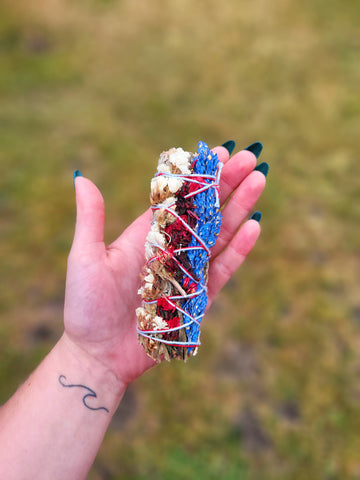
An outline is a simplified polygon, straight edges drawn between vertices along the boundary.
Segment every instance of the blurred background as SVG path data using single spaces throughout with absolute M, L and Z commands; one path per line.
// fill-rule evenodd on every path
M 200 354 L 186 364 L 164 364 L 145 375 L 130 386 L 89 475 L 89 480 L 146 479 L 223 479 L 227 480 L 320 479 L 360 479 L 360 281 L 359 124 L 360 98 L 357 91 L 360 83 L 359 40 L 360 3 L 352 0 L 197 1 L 183 0 L 47 0 L 1 0 L 0 11 L 0 404 L 6 401 L 61 335 L 66 261 L 73 237 L 75 210 L 72 170 L 79 169 L 102 190 L 107 207 L 106 239 L 109 243 L 148 205 L 149 183 L 161 151 L 177 145 L 193 151 L 201 138 L 212 146 L 234 138 L 239 150 L 259 139 L 265 146 L 259 161 L 270 163 L 267 187 L 256 208 L 263 212 L 262 235 L 245 264 L 220 295 L 204 322 Z

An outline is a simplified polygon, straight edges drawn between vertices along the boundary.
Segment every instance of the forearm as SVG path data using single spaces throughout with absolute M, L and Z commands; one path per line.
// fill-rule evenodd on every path
M 28 379 L 1 409 L 0 422 L 0 477 L 8 480 L 37 479 L 81 479 L 85 478 L 94 460 L 110 421 L 125 391 L 125 386 L 120 383 L 110 371 L 78 349 L 64 336 Z

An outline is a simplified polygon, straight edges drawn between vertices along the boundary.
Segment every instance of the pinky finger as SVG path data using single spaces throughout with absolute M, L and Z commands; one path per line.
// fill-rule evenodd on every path
M 209 306 L 219 292 L 243 262 L 254 246 L 260 234 L 260 226 L 258 221 L 254 219 L 251 219 L 244 223 L 223 252 L 216 257 L 210 265 L 208 287 Z

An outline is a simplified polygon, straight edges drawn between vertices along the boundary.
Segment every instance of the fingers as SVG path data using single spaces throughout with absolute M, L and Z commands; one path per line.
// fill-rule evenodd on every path
M 248 147 L 232 156 L 231 158 L 228 150 L 223 146 L 218 146 L 212 149 L 213 153 L 217 153 L 219 161 L 224 164 L 221 175 L 220 182 L 220 203 L 223 207 L 224 204 L 233 192 L 250 172 L 256 167 L 257 157 L 260 154 L 261 150 L 254 151 Z M 231 148 L 231 152 L 234 147 L 235 143 L 231 141 L 226 143 L 232 143 Z M 259 141 L 254 144 L 254 146 L 260 145 L 262 150 L 262 145 Z
M 219 162 L 221 162 L 224 164 L 228 161 L 230 157 L 229 152 L 225 147 L 221 146 L 217 146 L 212 149 L 212 152 L 216 153 L 218 157 Z
M 248 216 L 265 187 L 265 177 L 260 171 L 253 171 L 246 177 L 235 191 L 223 210 L 222 224 L 219 236 L 215 245 L 211 253 L 214 258 L 219 254 L 233 238 L 241 224 Z
M 233 192 L 246 177 L 256 166 L 256 156 L 249 151 L 243 150 L 234 155 L 224 166 L 221 173 L 220 182 L 220 203 L 222 206 Z
M 210 303 L 235 272 L 241 265 L 248 254 L 253 248 L 260 233 L 260 226 L 258 221 L 254 220 L 248 220 L 240 229 L 232 239 L 226 249 L 211 262 L 209 271 L 208 294 Z
M 88 179 L 80 175 L 81 176 L 75 176 L 74 181 L 76 196 L 76 208 L 77 212 L 76 217 L 76 225 L 73 246 L 83 246 L 94 243 L 103 242 L 104 238 L 104 223 L 105 217 L 103 197 L 97 187 Z
M 215 247 L 212 250 L 212 260 L 210 265 L 208 286 L 209 304 L 239 267 L 254 246 L 260 233 L 259 221 L 252 219 L 240 226 L 251 210 L 260 196 L 265 186 L 267 170 L 260 168 L 256 167 L 257 159 L 261 152 L 262 146 L 261 142 L 256 142 L 228 159 L 225 152 L 219 150 L 225 159 L 222 171 L 220 183 L 221 196 L 220 200 L 223 207 L 223 215 L 221 231 Z

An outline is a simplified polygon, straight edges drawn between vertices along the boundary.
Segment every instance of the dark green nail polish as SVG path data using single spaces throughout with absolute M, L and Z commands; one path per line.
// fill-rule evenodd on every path
M 235 147 L 235 141 L 231 140 L 228 141 L 222 144 L 223 147 L 227 149 L 230 155 L 231 155 Z
M 73 182 L 75 186 L 75 178 L 83 175 L 81 173 L 79 170 L 75 170 L 73 174 Z
M 262 215 L 260 211 L 256 211 L 249 219 L 256 220 L 254 221 L 260 222 Z
M 262 162 L 254 168 L 254 172 L 255 170 L 260 172 L 266 177 L 268 173 L 269 169 L 269 167 L 268 163 L 264 162 Z
M 256 157 L 258 159 L 263 149 L 263 144 L 260 142 L 256 142 L 243 149 L 246 150 L 247 150 L 253 153 Z

